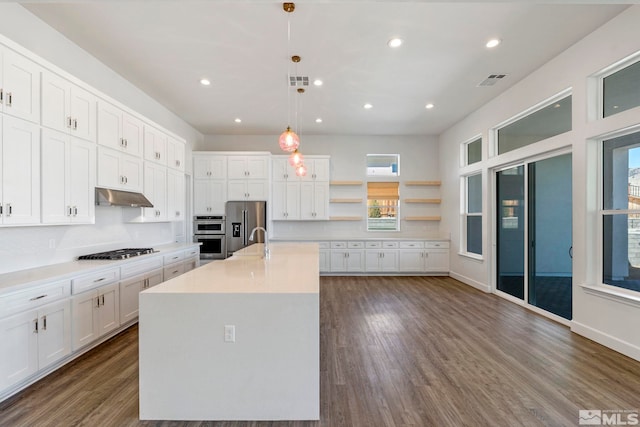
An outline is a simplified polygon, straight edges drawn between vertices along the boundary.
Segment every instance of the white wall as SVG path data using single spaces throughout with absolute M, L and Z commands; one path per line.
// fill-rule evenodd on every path
M 0 273 L 73 260 L 77 255 L 128 246 L 146 247 L 172 242 L 176 237 L 185 239 L 185 223 L 123 224 L 121 216 L 122 208 L 96 207 L 96 225 L 52 226 L 42 226 L 7 228 L 0 228 Z M 1 21 L 0 34 L 19 46 L 26 49 L 149 119 L 187 141 L 187 171 L 191 170 L 191 147 L 202 141 L 203 136 L 188 124 L 116 73 L 16 3 L 1 3 L 0 10 Z
M 401 198 L 440 198 L 440 188 L 412 187 L 403 186 L 402 182 L 414 180 L 438 180 L 440 176 L 437 138 L 422 136 L 386 136 L 301 135 L 300 151 L 305 155 L 331 155 L 331 180 L 362 180 L 364 185 L 356 187 L 332 187 L 330 191 L 331 197 L 341 198 L 363 198 L 363 204 L 330 204 L 330 216 L 362 216 L 366 218 L 366 154 L 400 154 L 400 177 L 388 181 L 399 181 Z M 301 221 L 275 222 L 273 226 L 273 236 L 280 238 L 295 237 L 318 238 L 385 237 L 449 237 L 440 233 L 439 221 L 401 221 L 401 230 L 397 232 L 366 232 L 366 219 L 360 221 Z M 274 154 L 286 154 L 279 149 L 277 141 L 278 135 L 247 136 L 227 135 L 207 135 L 203 144 L 196 145 L 195 149 L 199 151 L 268 151 Z M 409 205 L 401 204 L 400 216 L 434 216 L 440 214 L 440 207 L 436 205 Z
M 574 281 L 572 330 L 640 360 L 640 337 L 637 327 L 640 322 L 640 297 L 616 298 L 611 292 L 599 293 L 589 292 L 584 286 L 600 286 L 599 268 L 601 261 L 598 253 L 599 243 L 597 220 L 598 156 L 596 139 L 604 134 L 640 124 L 640 107 L 603 119 L 591 119 L 596 92 L 590 76 L 640 50 L 640 5 L 631 7 L 512 87 L 507 91 L 442 134 L 439 139 L 442 177 L 443 207 L 442 231 L 452 233 L 451 270 L 454 277 L 485 290 L 493 289 L 493 212 L 491 168 L 510 164 L 524 158 L 530 158 L 568 147 L 573 153 L 573 273 Z M 488 157 L 491 128 L 567 88 L 573 88 L 572 131 L 497 157 Z M 459 189 L 460 174 L 479 167 L 483 172 L 484 184 L 484 260 L 477 260 L 459 255 L 460 228 L 459 219 L 460 206 Z M 479 134 L 483 135 L 483 162 L 466 168 L 460 168 L 460 144 Z

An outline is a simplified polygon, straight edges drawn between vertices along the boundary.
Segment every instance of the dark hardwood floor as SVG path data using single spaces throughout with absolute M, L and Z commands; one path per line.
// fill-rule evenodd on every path
M 565 327 L 494 295 L 485 294 L 450 278 L 440 277 L 322 277 L 321 282 L 321 421 L 315 422 L 138 422 L 138 401 L 137 326 L 133 327 L 13 397 L 0 404 L 0 426 L 12 426 L 353 426 L 577 426 L 579 409 L 640 409 L 640 363 L 572 333 Z

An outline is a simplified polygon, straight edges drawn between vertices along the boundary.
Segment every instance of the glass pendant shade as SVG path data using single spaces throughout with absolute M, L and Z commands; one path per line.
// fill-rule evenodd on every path
M 306 166 L 305 168 L 304 164 L 300 163 L 301 164 L 297 165 L 295 169 L 296 173 L 297 176 L 301 177 L 306 175 L 307 171 Z
M 291 127 L 287 127 L 286 131 L 281 134 L 279 138 L 279 145 L 282 150 L 286 152 L 294 152 L 298 148 L 300 143 L 298 135 L 289 128 Z
M 289 160 L 289 164 L 294 167 L 296 167 L 303 162 L 303 155 L 297 149 L 290 155 Z

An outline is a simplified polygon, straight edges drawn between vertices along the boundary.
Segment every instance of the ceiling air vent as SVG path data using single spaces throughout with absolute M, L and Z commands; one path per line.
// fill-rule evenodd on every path
M 507 76 L 507 74 L 491 74 L 477 85 L 479 87 L 492 86 Z
M 309 86 L 309 77 L 307 76 L 289 76 L 289 81 L 290 87 L 298 87 Z

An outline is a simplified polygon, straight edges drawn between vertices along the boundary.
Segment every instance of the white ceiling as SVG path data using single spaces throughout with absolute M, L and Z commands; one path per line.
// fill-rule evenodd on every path
M 162 1 L 91 1 L 23 3 L 26 8 L 205 134 L 279 134 L 289 123 L 303 134 L 416 135 L 437 135 L 627 8 L 625 5 L 583 4 L 482 3 L 439 3 L 427 1 L 297 1 L 295 13 L 284 13 L 281 2 L 261 0 L 227 1 L 166 0 Z M 324 80 L 323 87 L 309 87 L 302 96 L 287 87 L 287 72 Z M 507 73 L 507 77 L 492 87 L 476 87 L 492 73 Z M 397 35 L 406 42 L 396 50 L 387 47 L 387 41 Z M 484 46 L 488 38 L 500 37 L 502 44 L 491 51 Z M 288 52 L 303 57 L 297 67 L 290 62 Z M 213 82 L 208 88 L 199 84 L 204 76 Z M 366 102 L 374 105 L 369 111 L 361 108 Z M 291 27 L 290 43 L 287 36 L 288 19 Z M 424 109 L 428 102 L 435 104 L 433 110 Z M 317 117 L 324 119 L 321 124 L 314 123 Z

